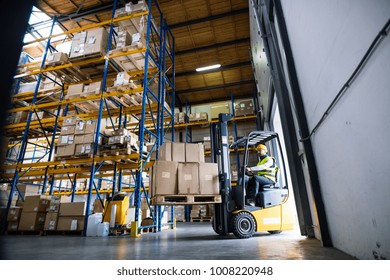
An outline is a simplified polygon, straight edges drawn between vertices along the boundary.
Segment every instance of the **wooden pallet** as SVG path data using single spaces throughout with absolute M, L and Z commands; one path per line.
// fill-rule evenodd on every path
M 111 235 L 115 236 L 130 235 L 130 231 L 131 231 L 129 228 L 125 227 L 121 227 L 117 228 L 111 228 L 110 231 Z
M 191 220 L 191 222 L 210 222 L 212 221 L 212 217 L 192 217 Z
M 194 195 L 189 194 L 185 195 L 157 195 L 151 198 L 151 204 L 156 205 L 185 205 L 206 204 L 222 203 L 221 195 Z
M 113 57 L 112 60 L 122 69 L 129 72 L 133 71 L 142 70 L 144 69 L 145 59 L 145 53 L 143 52 L 137 52 L 132 54 L 122 55 L 120 55 L 133 50 L 135 51 L 140 50 L 144 48 L 144 44 L 142 43 L 137 43 L 139 44 L 131 45 L 127 46 L 113 50 L 112 49 L 109 53 L 110 56 L 118 54 L 120 56 Z M 152 60 L 149 60 L 149 67 L 152 68 L 156 67 L 156 66 Z
M 43 235 L 43 231 L 41 230 L 37 230 L 33 231 L 5 231 L 5 235 L 39 235 L 37 236 Z
M 105 56 L 105 53 L 103 51 L 99 51 L 101 52 L 97 52 L 88 54 L 83 54 L 76 57 L 69 57 L 69 61 L 72 62 L 78 61 L 81 60 L 89 59 L 94 58 L 101 57 Z M 102 62 L 99 63 L 103 63 L 103 60 Z
M 47 236 L 50 235 L 57 235 L 68 236 L 72 235 L 77 236 L 81 236 L 83 235 L 83 231 L 81 230 L 66 230 L 68 231 L 63 230 L 59 231 L 55 230 L 44 230 L 41 235 Z

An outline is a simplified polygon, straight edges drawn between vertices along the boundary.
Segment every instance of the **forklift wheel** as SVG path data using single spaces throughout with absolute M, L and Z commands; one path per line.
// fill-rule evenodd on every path
M 234 215 L 231 220 L 233 233 L 237 238 L 244 239 L 252 237 L 254 233 L 256 228 L 255 221 L 253 217 L 250 213 L 246 212 L 241 212 L 239 213 Z

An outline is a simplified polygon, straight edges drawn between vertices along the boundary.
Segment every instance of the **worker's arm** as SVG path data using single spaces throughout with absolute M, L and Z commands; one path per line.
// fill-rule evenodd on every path
M 256 172 L 269 168 L 273 165 L 273 159 L 270 157 L 264 164 L 248 168 L 253 172 Z

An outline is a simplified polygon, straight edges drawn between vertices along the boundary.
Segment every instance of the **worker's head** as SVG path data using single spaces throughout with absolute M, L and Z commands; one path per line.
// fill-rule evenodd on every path
M 267 151 L 268 151 L 266 146 L 263 144 L 259 144 L 256 148 L 257 151 L 261 156 L 267 153 Z

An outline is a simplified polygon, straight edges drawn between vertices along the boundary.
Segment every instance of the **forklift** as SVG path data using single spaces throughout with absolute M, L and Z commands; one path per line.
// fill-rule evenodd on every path
M 289 199 L 289 191 L 286 179 L 284 184 L 278 180 L 275 184 L 269 185 L 252 186 L 259 188 L 255 198 L 254 205 L 246 205 L 245 193 L 246 195 L 244 178 L 246 173 L 249 156 L 249 151 L 261 144 L 268 145 L 276 148 L 277 143 L 280 153 L 282 152 L 280 141 L 277 133 L 269 131 L 255 131 L 251 132 L 246 136 L 229 145 L 228 142 L 228 122 L 233 116 L 230 114 L 219 114 L 219 122 L 211 124 L 210 130 L 211 140 L 211 161 L 218 164 L 220 193 L 222 198 L 222 203 L 214 205 L 214 213 L 212 223 L 214 231 L 220 235 L 227 235 L 232 233 L 238 238 L 243 239 L 250 238 L 256 232 L 268 232 L 271 234 L 277 234 L 286 230 L 292 230 L 294 227 L 294 219 L 292 203 L 292 199 Z M 243 151 L 243 158 L 242 163 L 238 172 L 238 180 L 236 186 L 232 185 L 231 176 L 230 153 L 230 149 L 239 149 Z M 286 172 L 282 153 L 278 161 L 282 163 L 279 168 L 287 179 Z M 256 174 L 248 174 L 250 177 Z M 249 182 L 255 183 L 255 179 Z

